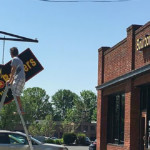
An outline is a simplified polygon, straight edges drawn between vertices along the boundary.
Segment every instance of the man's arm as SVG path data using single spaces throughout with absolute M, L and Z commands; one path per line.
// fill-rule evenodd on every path
M 16 70 L 16 67 L 14 66 L 12 66 L 11 71 L 10 78 L 7 82 L 7 84 L 12 84 L 14 79 L 14 75 Z

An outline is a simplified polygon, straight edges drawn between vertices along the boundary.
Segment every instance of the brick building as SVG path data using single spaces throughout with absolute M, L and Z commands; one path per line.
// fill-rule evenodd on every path
M 150 149 L 150 142 L 149 138 L 150 134 L 150 21 L 144 25 L 132 25 L 127 28 L 127 37 L 114 46 L 110 48 L 111 47 L 101 47 L 98 52 L 99 52 L 98 73 L 98 86 L 96 87 L 98 92 L 97 115 L 97 150 L 146 150 Z

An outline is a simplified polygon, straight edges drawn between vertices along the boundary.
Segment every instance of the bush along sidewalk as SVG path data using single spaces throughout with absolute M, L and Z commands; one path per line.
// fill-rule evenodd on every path
M 85 145 L 85 141 L 86 135 L 82 133 L 78 133 L 77 136 L 76 144 L 79 145 Z
M 55 144 L 62 145 L 64 143 L 63 140 L 64 139 L 49 139 L 51 138 L 47 139 L 46 138 L 45 143 Z
M 76 141 L 77 137 L 75 133 L 66 133 L 63 135 L 63 139 L 64 143 L 65 144 L 69 145 L 74 143 Z
M 62 145 L 62 144 L 69 145 L 85 145 L 86 143 L 85 144 L 86 135 L 82 133 L 78 133 L 77 135 L 74 133 L 64 133 L 63 138 L 61 139 L 50 139 L 50 138 L 45 140 L 45 143 L 57 144 Z

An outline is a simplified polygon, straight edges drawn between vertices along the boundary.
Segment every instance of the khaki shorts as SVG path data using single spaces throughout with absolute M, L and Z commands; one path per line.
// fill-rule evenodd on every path
M 23 88 L 25 84 L 25 81 L 21 79 L 17 79 L 19 80 L 14 80 L 12 85 L 12 89 L 15 95 L 16 96 L 20 96 L 22 92 Z

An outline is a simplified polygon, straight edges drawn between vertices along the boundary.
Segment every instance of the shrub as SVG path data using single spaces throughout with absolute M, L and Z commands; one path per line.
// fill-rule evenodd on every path
M 76 139 L 77 138 L 75 133 L 65 133 L 63 136 L 63 140 L 65 144 L 72 144 Z
M 78 133 L 77 136 L 76 144 L 77 143 L 78 144 L 85 145 L 85 141 L 86 135 L 82 133 Z
M 46 139 L 45 142 L 46 143 L 56 144 L 55 143 L 55 141 L 54 140 L 49 138 L 50 139 Z
M 47 139 L 46 138 L 45 143 L 58 144 L 60 145 L 63 144 L 63 139 L 49 139 L 51 138 Z
M 55 144 L 59 144 L 59 145 L 63 144 L 63 139 L 55 139 Z

